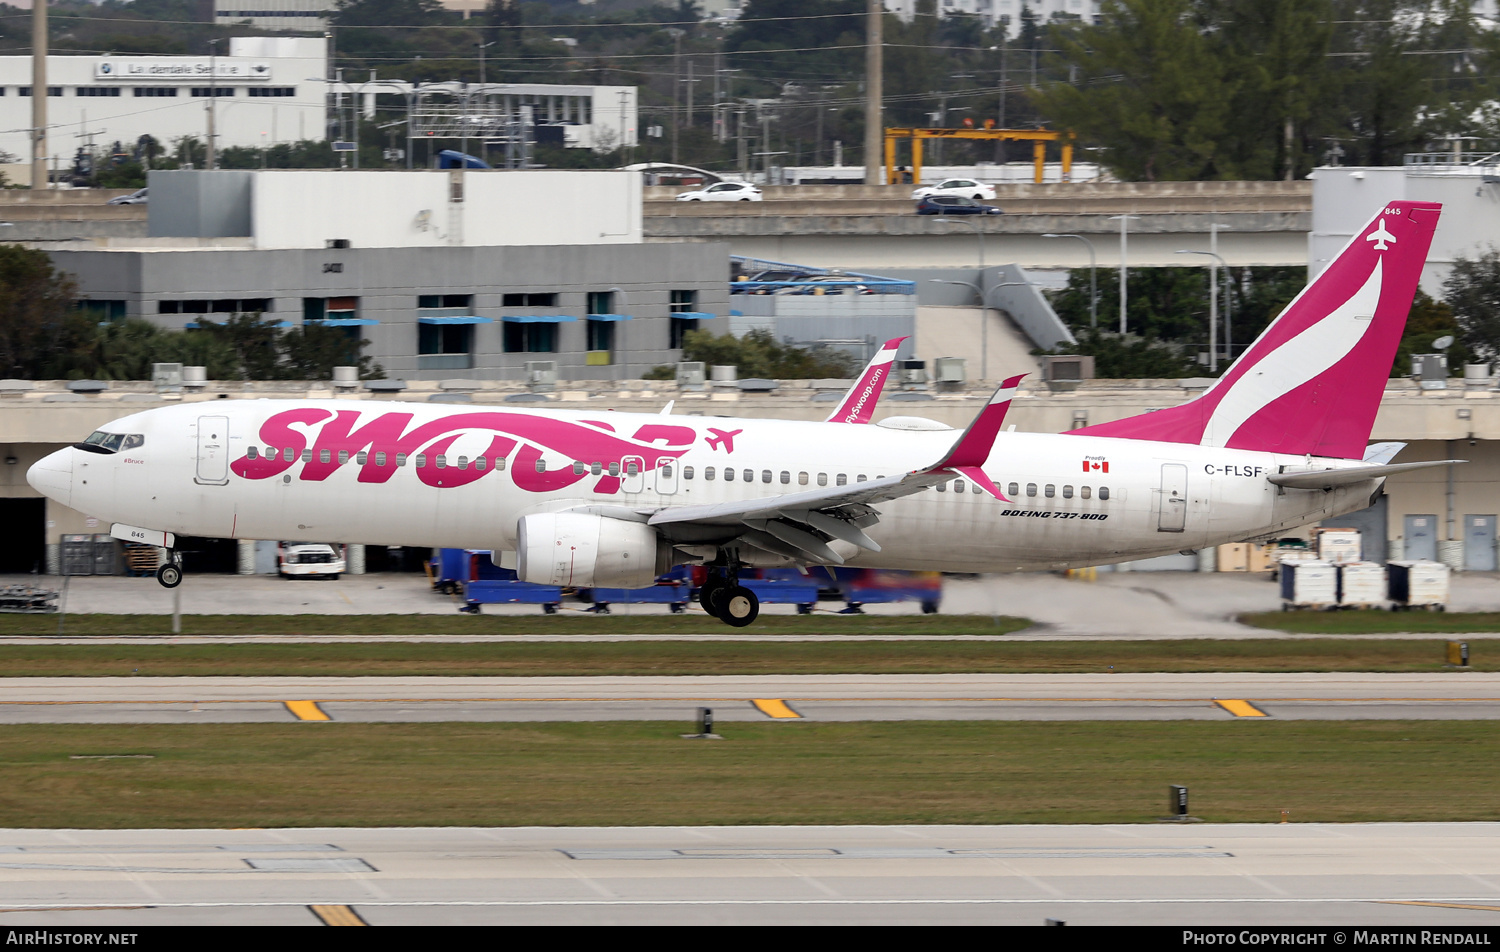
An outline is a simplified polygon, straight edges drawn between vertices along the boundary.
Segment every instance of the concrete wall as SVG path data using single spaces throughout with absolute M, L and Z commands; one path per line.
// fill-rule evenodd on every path
M 1480 168 L 1460 168 L 1447 172 L 1421 168 L 1382 167 L 1378 168 L 1319 168 L 1312 173 L 1313 187 L 1312 230 L 1308 238 L 1309 270 L 1314 275 L 1322 271 L 1381 207 L 1393 200 L 1436 201 L 1444 206 L 1420 283 L 1423 290 L 1437 299 L 1442 297 L 1442 285 L 1457 257 L 1475 258 L 1500 245 L 1500 184 L 1485 184 Z
M 210 173 L 197 171 L 156 170 L 148 173 L 151 201 L 149 205 L 148 234 L 152 238 L 175 237 L 211 238 L 218 237 L 247 237 L 252 235 L 252 195 L 256 172 L 221 170 Z
M 998 380 L 1021 374 L 1037 375 L 1040 365 L 1038 359 L 1030 354 L 1035 344 L 1001 311 L 987 308 L 982 314 L 978 307 L 922 306 L 917 309 L 916 336 L 917 356 L 930 361 L 939 357 L 961 357 L 966 359 L 965 369 L 969 380 Z M 981 319 L 988 323 L 987 330 L 981 323 Z

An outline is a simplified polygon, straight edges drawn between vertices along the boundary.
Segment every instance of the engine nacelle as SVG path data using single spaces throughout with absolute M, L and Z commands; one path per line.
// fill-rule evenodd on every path
M 529 583 L 573 587 L 642 588 L 652 585 L 663 569 L 658 568 L 659 556 L 670 555 L 670 547 L 661 545 L 654 529 L 645 524 L 592 515 L 561 512 L 536 514 L 523 517 L 518 521 L 516 570 L 519 578 Z

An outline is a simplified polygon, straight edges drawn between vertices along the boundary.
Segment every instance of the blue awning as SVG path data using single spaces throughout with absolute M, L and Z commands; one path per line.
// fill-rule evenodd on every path
M 552 323 L 573 322 L 578 319 L 572 316 L 558 315 L 506 315 L 501 318 L 502 322 L 512 323 Z
M 673 312 L 669 316 L 676 319 L 693 320 L 702 320 L 713 319 L 718 316 L 710 312 L 705 312 L 690 311 L 686 312 Z
M 743 316 L 743 311 L 731 309 L 728 315 L 736 317 Z
M 334 327 L 378 325 L 379 321 L 375 319 L 359 318 L 330 318 L 326 319 L 313 319 L 303 321 L 307 325 L 317 325 Z
M 624 321 L 633 319 L 631 315 L 615 314 L 588 314 L 587 319 L 591 321 L 606 321 L 611 322 Z
M 450 325 L 455 324 L 469 324 L 492 323 L 491 318 L 474 315 L 451 315 L 447 316 L 418 316 L 418 322 L 422 324 Z

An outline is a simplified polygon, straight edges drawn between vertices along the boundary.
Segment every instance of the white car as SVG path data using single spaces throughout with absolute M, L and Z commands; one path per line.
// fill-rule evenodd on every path
M 932 195 L 943 195 L 967 197 L 976 200 L 993 200 L 996 196 L 995 188 L 991 185 L 971 179 L 948 179 L 935 186 L 924 186 L 913 191 L 911 198 L 918 199 Z
M 318 577 L 335 579 L 346 571 L 346 561 L 340 548 L 326 544 L 289 544 L 281 547 L 279 573 L 282 578 L 301 577 Z
M 676 201 L 762 201 L 762 190 L 752 184 L 741 182 L 721 182 L 704 189 L 680 193 L 676 196 Z

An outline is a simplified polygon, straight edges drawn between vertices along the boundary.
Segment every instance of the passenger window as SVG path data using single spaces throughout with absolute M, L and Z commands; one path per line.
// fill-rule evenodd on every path
M 458 457 L 457 464 L 457 468 L 461 470 L 466 470 L 468 465 L 468 458 L 462 455 Z
M 620 476 L 620 465 L 618 461 L 613 461 L 608 464 L 608 471 L 610 476 Z
M 1037 484 L 1033 483 L 1028 483 L 1026 489 L 1026 495 L 1029 497 L 1035 497 L 1037 494 Z
M 1019 483 L 1011 482 L 1008 487 L 1008 495 L 1013 497 L 1019 495 Z
M 773 481 L 773 473 L 769 470 L 764 470 L 762 473 L 762 482 L 768 484 Z
M 268 459 L 275 460 L 279 454 L 277 449 L 273 447 L 266 447 L 264 451 L 264 456 Z
M 836 476 L 836 486 L 842 486 L 847 485 L 848 480 L 846 474 L 841 473 Z
M 397 453 L 395 458 L 397 467 L 404 467 L 407 462 L 407 454 L 403 453 Z
M 323 449 L 319 451 L 319 462 L 324 464 L 331 463 L 331 451 L 328 449 Z
M 536 460 L 535 469 L 537 473 L 545 473 L 547 472 L 545 460 L 541 459 Z
M 575 461 L 573 464 L 573 470 L 574 474 L 580 476 L 584 475 L 586 471 L 586 467 L 584 463 L 580 461 Z
M 671 463 L 666 463 L 661 468 L 661 473 L 664 478 L 671 478 L 673 474 L 673 467 Z M 632 463 L 632 468 L 635 466 Z
M 445 454 L 437 454 L 435 458 L 435 466 L 438 468 L 446 468 L 447 462 Z
M 425 468 L 427 464 L 427 455 L 418 453 L 415 458 L 414 465 L 418 468 Z
M 627 463 L 625 470 L 626 476 L 634 476 L 639 475 L 639 468 L 637 463 L 632 461 L 632 462 Z
M 283 457 L 284 461 L 294 461 L 296 457 L 295 449 L 291 447 L 285 447 L 283 453 Z
M 715 478 L 716 468 L 712 466 L 709 466 L 704 468 L 703 478 L 707 481 L 713 481 Z M 689 475 L 687 478 L 691 478 Z
M 347 464 L 349 460 L 349 452 L 346 450 L 340 450 L 338 453 L 338 461 L 340 465 Z
M 595 476 L 600 476 L 603 472 L 603 467 L 602 463 L 596 462 L 591 465 L 591 473 Z
M 1086 499 L 1091 498 L 1091 487 L 1086 485 L 1081 487 L 1080 488 L 1080 492 L 1081 498 Z
M 809 474 L 805 472 L 799 472 L 798 477 L 798 484 L 804 486 L 809 484 Z
M 366 464 L 368 459 L 368 455 L 367 451 L 358 451 L 356 459 L 356 464 L 362 466 Z
M 955 493 L 964 493 L 966 490 L 966 484 L 962 479 L 954 481 L 954 489 Z
M 474 464 L 476 470 L 483 471 L 487 469 L 488 463 L 487 457 L 483 456 L 480 456 L 475 459 Z
M 247 457 L 250 459 L 257 459 L 259 455 L 258 447 L 254 446 L 249 446 L 247 449 Z
M 946 481 L 945 483 L 939 483 L 936 487 L 937 491 L 941 493 L 947 493 L 947 485 Z
M 1110 492 L 1108 487 L 1100 487 L 1098 491 L 1098 498 L 1101 500 L 1108 500 L 1110 497 Z
M 754 475 L 753 470 L 748 469 L 744 469 L 741 474 L 743 481 L 749 483 L 754 481 Z M 766 472 L 766 481 L 769 482 L 770 478 L 769 471 Z
M 782 471 L 780 474 L 780 483 L 784 485 L 790 484 L 791 480 L 790 473 L 789 471 Z M 805 482 L 805 473 L 803 482 Z
M 682 478 L 685 480 L 692 480 L 694 477 L 694 467 L 690 466 L 684 466 L 682 472 Z
M 981 494 L 985 491 L 976 483 L 971 485 L 970 490 L 972 494 Z
M 1055 484 L 1046 484 L 1044 488 L 1044 494 L 1046 498 L 1053 498 L 1055 495 Z
M 723 473 L 723 479 L 727 482 L 731 482 L 735 480 L 735 470 L 731 467 L 725 467 Z
M 864 474 L 859 474 L 857 477 L 857 482 L 862 482 L 867 481 L 867 476 Z
M 826 473 L 818 473 L 816 482 L 819 487 L 827 486 L 828 482 L 828 477 Z
M 310 448 L 303 450 L 302 457 L 302 462 L 311 462 L 313 458 L 313 452 Z M 324 455 L 326 456 L 327 451 L 324 451 Z M 327 462 L 327 458 L 322 461 Z
M 498 471 L 502 471 L 506 469 L 507 462 L 505 456 L 495 458 L 494 470 Z
M 1062 495 L 1064 499 L 1069 499 L 1073 498 L 1073 493 L 1074 487 L 1071 485 L 1063 485 Z

